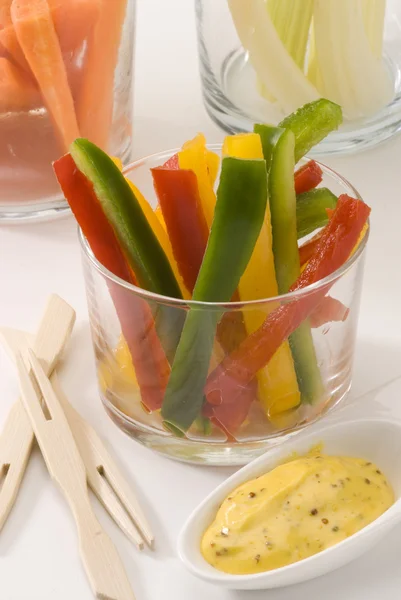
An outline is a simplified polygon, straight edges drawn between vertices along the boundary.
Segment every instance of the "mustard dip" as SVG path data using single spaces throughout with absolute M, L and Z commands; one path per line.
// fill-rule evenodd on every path
M 270 472 L 244 484 L 231 493 L 223 502 L 214 521 L 205 532 L 201 544 L 201 551 L 207 562 L 220 571 L 232 574 L 251 574 L 275 569 L 309 557 L 347 538 L 373 521 L 392 505 L 394 498 L 393 492 L 385 477 L 377 466 L 362 459 L 319 454 L 314 456 L 299 457 L 277 467 Z

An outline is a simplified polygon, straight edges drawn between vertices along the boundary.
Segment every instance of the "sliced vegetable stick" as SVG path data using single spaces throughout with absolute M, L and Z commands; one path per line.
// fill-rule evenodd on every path
M 197 178 L 194 172 L 186 169 L 170 169 L 163 167 L 151 169 L 155 188 L 167 227 L 175 258 L 186 286 L 189 291 L 193 292 L 207 244 L 209 232 L 200 201 Z
M 284 342 L 268 365 L 259 371 L 257 375 L 259 392 L 258 397 L 268 417 L 270 410 L 274 405 L 276 412 L 282 412 L 300 405 L 300 394 L 290 348 L 288 342 Z M 270 208 L 267 204 L 264 222 L 250 260 L 238 286 L 240 299 L 244 301 L 278 296 L 278 291 L 272 246 L 272 234 Z M 263 159 L 263 149 L 259 134 L 253 133 L 225 137 L 223 149 L 223 155 L 246 159 Z M 262 325 L 267 314 L 276 308 L 273 303 L 264 310 L 252 310 L 244 311 L 244 320 L 248 334 L 252 333 Z
M 265 0 L 252 0 L 252 2 L 244 2 L 244 0 L 227 0 L 238 35 L 243 46 L 249 53 L 249 57 L 259 79 L 278 101 L 286 113 L 290 112 L 307 103 L 319 98 L 319 93 L 292 59 L 279 36 L 266 9 Z
M 52 19 L 50 10 L 46 0 L 13 0 L 11 8 L 11 18 L 16 31 L 18 40 L 38 84 L 49 112 L 52 117 L 62 148 L 67 149 L 72 142 L 79 136 L 79 132 L 75 114 L 74 106 L 60 47 Z
M 18 67 L 13 64 L 6 58 L 0 56 L 0 112 L 15 112 L 31 110 L 38 107 L 41 99 L 39 91 L 30 77 Z
M 11 23 L 10 10 L 10 8 L 12 0 L 0 0 L 0 28 L 4 28 L 7 25 Z
M 218 165 L 218 158 L 216 163 L 211 158 L 211 153 L 207 150 L 205 137 L 199 133 L 194 139 L 184 144 L 183 148 L 178 154 L 180 168 L 192 170 L 197 176 L 200 198 L 207 225 L 210 229 L 213 221 L 214 211 L 216 203 L 216 195 L 213 188 L 214 182 L 213 180 L 216 176 Z
M 84 41 L 92 32 L 100 16 L 101 0 L 48 0 L 55 28 L 58 36 L 61 49 L 63 53 L 73 52 L 82 45 Z
M 313 311 L 335 282 L 331 281 L 326 285 L 303 297 L 299 301 L 281 305 L 278 309 L 269 315 L 261 327 L 244 341 L 239 348 L 228 357 L 209 375 L 205 391 L 207 397 L 218 394 L 222 402 L 232 402 L 240 389 L 250 381 L 263 366 L 267 364 L 279 346 Z M 323 279 L 337 270 L 345 263 L 358 241 L 370 214 L 370 208 L 361 201 L 345 195 L 340 197 L 332 218 L 323 233 L 313 255 L 306 268 L 289 291 L 298 291 Z
M 100 0 L 47 0 L 60 45 L 61 50 L 63 54 L 69 54 L 79 49 L 95 25 L 100 13 Z M 20 45 L 11 19 L 10 10 L 12 0 L 5 0 L 5 4 L 2 5 L 0 0 L 0 53 L 9 58 L 24 69 L 30 72 L 30 69 Z M 72 62 L 70 55 L 66 63 Z
M 30 68 L 19 43 L 15 29 L 10 20 L 10 23 L 0 31 L 0 51 L 1 55 L 9 59 L 28 73 L 30 73 Z
M 116 284 L 110 280 L 108 286 L 133 363 L 141 394 L 142 401 L 148 410 L 155 410 L 160 408 L 169 372 L 169 366 L 155 328 L 154 321 L 148 304 L 125 288 Z M 111 225 L 106 218 L 92 186 L 76 167 L 72 157 L 68 154 L 54 163 L 53 167 L 64 194 L 94 254 L 101 264 L 118 277 L 130 283 L 135 283 L 131 271 Z
M 138 201 L 146 218 L 164 251 L 169 261 L 182 293 L 183 299 L 190 299 L 191 295 L 188 291 L 179 272 L 178 266 L 174 258 L 172 246 L 168 236 L 166 227 L 161 210 L 159 206 L 160 212 L 156 209 L 154 211 L 146 199 L 132 181 L 125 177 Z M 114 162 L 122 172 L 123 166 L 121 160 L 117 158 L 113 158 Z
M 107 150 L 113 113 L 114 95 L 114 78 L 126 8 L 127 0 L 102 0 L 99 19 L 88 41 L 87 51 L 84 68 L 84 75 L 82 85 L 77 102 L 77 111 L 78 121 L 82 136 L 87 138 L 94 143 Z

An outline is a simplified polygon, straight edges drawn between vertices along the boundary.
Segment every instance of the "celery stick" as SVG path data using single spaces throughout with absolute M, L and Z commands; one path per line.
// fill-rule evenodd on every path
M 297 227 L 297 237 L 299 239 L 326 225 L 328 222 L 327 208 L 334 209 L 337 203 L 337 198 L 328 188 L 317 188 L 301 194 L 297 195 L 296 209 Z
M 386 4 L 386 0 L 364 0 L 362 4 L 364 21 L 366 33 L 373 53 L 377 58 L 381 58 L 383 53 L 383 40 L 385 16 Z
M 315 31 L 314 20 L 312 19 L 309 48 L 307 70 L 307 77 L 311 82 L 319 91 L 324 98 L 325 96 L 324 87 L 319 64 L 316 52 L 316 48 Z
M 342 112 L 341 107 L 326 99 L 321 99 L 301 107 L 295 112 L 284 119 L 279 125 L 279 127 L 289 129 L 295 134 L 295 162 L 297 162 L 317 144 L 321 141 L 331 132 L 337 129 L 342 124 Z
M 383 60 L 378 60 L 371 48 L 365 29 L 362 7 L 360 0 L 315 0 L 314 11 L 316 50 L 326 96 L 333 101 L 341 105 L 348 119 L 364 118 L 386 106 L 392 99 L 394 95 L 393 85 L 385 66 Z
M 267 7 L 272 21 L 280 38 L 290 55 L 302 71 L 304 68 L 307 48 L 312 17 L 314 0 L 267 0 Z
M 242 0 L 228 0 L 229 6 L 235 27 L 242 44 L 249 54 L 250 60 L 261 82 L 277 100 L 284 111 L 288 113 L 307 103 L 319 98 L 319 94 L 290 56 L 279 36 L 266 9 L 264 0 L 253 0 L 249 2 Z

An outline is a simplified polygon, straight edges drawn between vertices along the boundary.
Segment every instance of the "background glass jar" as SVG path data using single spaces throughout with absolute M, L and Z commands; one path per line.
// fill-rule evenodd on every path
M 201 77 L 206 108 L 212 119 L 228 132 L 251 131 L 255 122 L 279 123 L 285 115 L 320 96 L 326 97 L 342 105 L 345 119 L 343 126 L 318 146 L 315 153 L 334 153 L 356 150 L 374 145 L 394 135 L 401 127 L 401 3 L 397 0 L 249 0 L 195 0 Z
M 11 0 L 2 4 L 0 11 L 0 94 L 0 222 L 14 221 L 50 217 L 68 210 L 50 164 L 66 152 L 70 143 L 77 137 L 87 137 L 113 155 L 129 161 L 131 144 L 133 51 L 136 0 L 41 0 L 17 2 Z
M 232 304 L 199 303 L 162 297 L 126 283 L 107 271 L 94 257 L 81 233 L 81 241 L 90 320 L 95 353 L 101 398 L 107 411 L 116 424 L 135 439 L 153 449 L 180 460 L 218 465 L 243 464 L 293 432 L 319 418 L 345 397 L 350 387 L 363 272 L 364 252 L 368 236 L 364 237 L 357 251 L 344 267 L 322 282 L 304 290 L 277 298 Z M 241 393 L 230 406 L 215 407 L 210 414 L 204 405 L 203 414 L 191 426 L 185 437 L 179 437 L 164 428 L 159 408 L 165 388 L 160 391 L 155 375 L 163 372 L 163 357 L 154 350 L 154 331 L 176 332 L 176 325 L 183 322 L 189 310 L 202 311 L 205 328 L 219 320 L 209 369 L 213 369 L 222 359 L 223 336 L 234 344 L 238 334 L 242 334 L 252 320 L 261 322 L 281 305 L 297 305 L 319 295 L 330 292 L 330 302 L 341 309 L 341 319 L 337 322 L 322 317 L 322 311 L 317 310 L 307 327 L 311 342 L 308 357 L 308 383 L 313 383 L 313 404 L 301 402 L 290 347 L 285 343 L 278 363 L 256 378 L 249 387 L 238 389 Z M 126 168 L 125 174 L 155 207 L 156 199 L 150 169 L 161 165 L 173 155 L 174 151 L 155 155 L 136 162 Z M 323 185 L 329 187 L 337 196 L 344 192 L 358 197 L 356 190 L 342 178 L 323 165 L 324 175 Z M 188 367 L 186 398 L 190 403 L 192 390 L 190 373 L 199 368 L 198 358 Z M 200 326 L 198 344 L 205 341 L 204 331 Z M 278 383 L 273 394 L 271 380 L 277 377 Z M 208 146 L 211 150 L 221 153 L 221 146 Z M 160 330 L 152 322 L 162 325 Z

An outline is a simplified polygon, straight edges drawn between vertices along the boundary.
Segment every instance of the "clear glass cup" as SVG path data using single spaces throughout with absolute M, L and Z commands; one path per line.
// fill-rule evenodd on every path
M 279 123 L 285 115 L 311 100 L 323 96 L 343 105 L 344 123 L 338 131 L 333 133 L 314 150 L 315 155 L 349 152 L 373 146 L 391 137 L 401 129 L 401 3 L 397 0 L 316 0 L 246 0 L 195 0 L 197 24 L 200 69 L 205 106 L 212 119 L 225 130 L 232 133 L 252 130 L 255 122 Z
M 298 292 L 264 300 L 231 304 L 197 303 L 159 296 L 131 285 L 119 279 L 102 266 L 93 255 L 84 237 L 80 234 L 86 290 L 101 399 L 108 413 L 117 426 L 141 443 L 170 457 L 184 461 L 213 465 L 236 465 L 243 464 L 264 452 L 269 447 L 319 418 L 345 398 L 350 388 L 366 246 L 368 238 L 366 234 L 357 251 L 341 269 L 322 282 Z M 223 322 L 226 334 L 235 343 L 236 335 L 243 331 L 245 312 L 262 320 L 280 305 L 298 302 L 314 294 L 321 294 L 322 290 L 329 291 L 331 297 L 343 303 L 346 316 L 345 321 L 320 324 L 317 312 L 311 329 L 317 368 L 322 381 L 321 389 L 314 405 L 302 404 L 287 410 L 286 397 L 277 396 L 274 403 L 269 406 L 258 401 L 259 391 L 256 386 L 252 388 L 250 408 L 246 418 L 235 432 L 235 439 L 228 438 L 219 427 L 212 425 L 209 431 L 202 420 L 195 422 L 185 437 L 177 437 L 163 427 L 159 410 L 149 413 L 141 405 L 141 394 L 130 354 L 125 343 L 122 322 L 128 323 L 140 339 L 149 339 L 149 315 L 156 315 L 172 326 L 194 308 L 205 312 L 212 321 L 218 312 L 220 321 L 216 334 L 220 344 Z M 125 169 L 125 175 L 133 181 L 153 206 L 157 204 L 150 169 L 162 164 L 176 152 L 170 151 L 148 157 L 133 163 Z M 327 167 L 321 165 L 324 172 L 323 185 L 328 187 L 336 194 L 346 193 L 359 198 L 357 191 L 343 178 Z M 215 343 L 210 369 L 222 360 L 221 346 Z M 139 348 L 139 360 L 147 361 L 145 344 Z M 209 145 L 210 149 L 221 154 L 221 145 Z M 227 425 L 227 415 L 218 413 L 223 423 Z M 270 419 L 266 414 L 270 410 Z
M 43 13 L 43 5 L 34 3 L 23 12 L 7 8 L 0 8 L 0 84 L 4 86 L 0 97 L 0 223 L 50 218 L 65 213 L 68 209 L 52 169 L 52 162 L 63 155 L 76 137 L 87 137 L 124 162 L 130 159 L 131 145 L 133 57 L 136 0 L 48 0 L 49 11 Z

